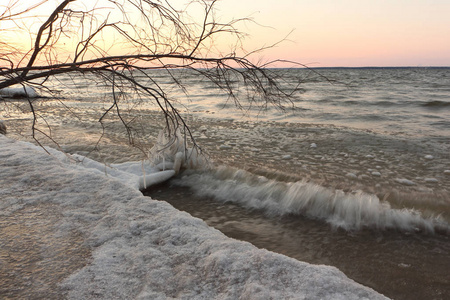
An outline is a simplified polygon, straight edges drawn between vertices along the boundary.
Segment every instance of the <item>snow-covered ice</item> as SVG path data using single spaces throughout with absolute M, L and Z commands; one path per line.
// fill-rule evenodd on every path
M 31 87 L 27 86 L 22 86 L 24 87 L 6 88 L 0 89 L 0 96 L 7 97 L 27 97 L 34 98 L 38 96 L 35 90 Z
M 0 135 L 0 214 L 12 214 L 28 205 L 52 204 L 58 206 L 62 212 L 61 221 L 54 225 L 55 234 L 63 235 L 72 228 L 80 230 L 86 243 L 92 249 L 92 258 L 86 266 L 65 278 L 61 284 L 69 299 L 286 299 L 386 299 L 382 295 L 349 279 L 335 267 L 309 264 L 258 248 L 248 243 L 228 238 L 202 221 L 174 208 L 166 202 L 157 201 L 143 195 L 138 191 L 140 177 L 136 172 L 144 172 L 148 176 L 159 171 L 150 167 L 131 163 L 107 167 L 91 160 L 76 156 L 69 156 L 55 150 L 49 150 L 50 156 L 44 150 L 29 143 L 16 141 Z

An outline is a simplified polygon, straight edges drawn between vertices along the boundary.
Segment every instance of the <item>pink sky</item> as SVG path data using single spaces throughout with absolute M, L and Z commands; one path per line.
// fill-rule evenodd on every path
M 293 30 L 287 41 L 265 53 L 264 59 L 284 58 L 294 60 L 315 67 L 342 66 L 450 66 L 450 1 L 446 0 L 308 0 L 246 0 L 224 0 L 219 4 L 220 14 L 226 17 L 239 17 L 251 15 L 257 22 L 273 28 L 260 27 L 250 24 L 242 28 L 252 35 L 246 41 L 247 49 L 274 43 Z
M 221 0 L 217 5 L 217 17 L 225 22 L 233 18 L 252 17 L 259 25 L 248 22 L 241 25 L 240 30 L 249 34 L 244 42 L 245 50 L 251 50 L 276 43 L 289 34 L 288 39 L 275 47 L 255 56 L 254 60 L 270 61 L 276 59 L 293 60 L 312 67 L 328 67 L 339 66 L 350 67 L 373 66 L 450 66 L 450 0 L 276 0 Z M 28 35 L 24 39 L 10 36 L 11 41 L 24 42 L 27 49 L 31 46 Z M 43 15 L 47 15 L 50 9 L 43 7 L 38 10 Z M 226 39 L 222 45 L 225 54 L 228 46 Z M 4 31 L 2 39 L 8 41 Z M 50 0 L 49 3 L 60 3 L 56 0 Z M 28 4 L 40 0 L 31 0 Z

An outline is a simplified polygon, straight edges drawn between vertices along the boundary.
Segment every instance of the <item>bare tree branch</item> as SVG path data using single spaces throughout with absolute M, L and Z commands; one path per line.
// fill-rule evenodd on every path
M 31 49 L 0 48 L 0 90 L 17 84 L 36 87 L 51 93 L 50 82 L 59 80 L 59 76 L 66 74 L 92 75 L 111 87 L 112 94 L 111 105 L 103 111 L 99 121 L 104 131 L 105 118 L 112 114 L 118 118 L 126 130 L 130 144 L 134 144 L 132 122 L 121 113 L 120 102 L 126 90 L 133 91 L 134 96 L 157 105 L 164 115 L 168 132 L 175 135 L 179 128 L 194 140 L 187 123 L 169 96 L 150 71 L 157 69 L 165 70 L 180 90 L 187 93 L 188 88 L 173 70 L 179 69 L 189 70 L 210 81 L 240 108 L 256 106 L 263 110 L 271 104 L 283 110 L 286 105 L 292 105 L 291 97 L 298 89 L 298 85 L 285 91 L 270 67 L 270 63 L 258 65 L 251 61 L 251 56 L 266 47 L 239 56 L 236 49 L 225 55 L 214 51 L 214 43 L 218 37 L 229 35 L 234 41 L 234 45 L 242 43 L 243 34 L 237 28 L 238 23 L 249 19 L 234 19 L 228 22 L 217 22 L 215 15 L 216 0 L 195 0 L 174 6 L 167 1 L 135 0 L 104 0 L 97 6 L 85 0 L 62 0 L 35 32 L 29 32 L 33 40 Z M 49 3 L 44 0 L 18 10 L 18 1 L 11 1 L 4 7 L 0 7 L 0 22 L 13 21 L 23 17 L 31 17 L 36 8 Z M 38 117 L 32 101 L 28 102 L 33 115 L 32 132 L 39 131 L 37 124 Z M 195 21 L 189 11 L 202 12 L 202 17 Z

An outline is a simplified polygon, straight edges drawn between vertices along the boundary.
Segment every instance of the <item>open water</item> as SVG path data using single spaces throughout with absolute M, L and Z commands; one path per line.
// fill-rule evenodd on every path
M 284 75 L 285 84 L 301 84 L 302 91 L 283 112 L 274 108 L 243 107 L 242 111 L 236 110 L 231 102 L 209 83 L 186 71 L 176 71 L 189 93 L 181 93 L 165 73 L 156 72 L 153 78 L 175 98 L 198 142 L 212 163 L 207 170 L 187 170 L 165 185 L 144 192 L 153 198 L 163 200 L 202 219 L 231 237 L 246 240 L 258 246 L 308 262 L 336 266 L 353 279 L 395 299 L 447 299 L 450 294 L 450 125 L 450 68 L 332 68 L 311 70 L 300 69 L 274 70 L 277 75 Z M 61 98 L 39 98 L 35 100 L 37 111 L 45 120 L 39 123 L 45 131 L 50 127 L 52 136 L 61 148 L 69 152 L 83 154 L 106 163 L 141 160 L 155 141 L 162 124 L 155 105 L 142 99 L 122 103 L 122 113 L 139 132 L 135 142 L 138 148 L 128 149 L 125 129 L 117 119 L 105 118 L 104 130 L 96 121 L 111 104 L 111 92 L 103 83 L 81 77 L 63 77 L 52 86 L 62 91 Z M 0 101 L 0 111 L 11 136 L 28 140 L 31 116 L 25 101 L 18 99 Z M 56 144 L 43 138 L 45 144 Z

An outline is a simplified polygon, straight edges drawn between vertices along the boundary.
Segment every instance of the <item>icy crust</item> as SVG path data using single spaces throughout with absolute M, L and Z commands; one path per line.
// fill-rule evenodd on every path
M 90 264 L 67 277 L 61 284 L 69 299 L 169 299 L 173 298 L 188 299 L 387 299 L 378 293 L 351 280 L 334 267 L 312 265 L 258 248 L 250 244 L 228 238 L 218 231 L 207 226 L 204 222 L 174 208 L 168 204 L 145 197 L 134 187 L 108 176 L 96 169 L 89 168 L 64 160 L 65 155 L 52 150 L 51 156 L 39 148 L 27 143 L 19 142 L 0 136 L 0 180 L 1 184 L 0 197 L 2 214 L 11 214 L 25 205 L 45 203 L 58 204 L 64 214 L 61 220 L 55 227 L 55 234 L 62 234 L 75 227 L 83 232 L 86 242 L 92 248 L 92 260 Z
M 81 155 L 75 154 L 70 155 L 51 148 L 46 148 L 45 150 L 60 161 L 65 163 L 78 165 L 83 168 L 89 169 L 93 172 L 105 175 L 107 177 L 116 179 L 134 189 L 141 190 L 145 189 L 149 187 L 166 181 L 175 175 L 179 171 L 173 169 L 173 163 L 169 161 L 156 165 L 149 161 L 132 162 L 128 162 L 117 164 L 106 165 Z

